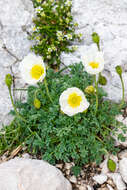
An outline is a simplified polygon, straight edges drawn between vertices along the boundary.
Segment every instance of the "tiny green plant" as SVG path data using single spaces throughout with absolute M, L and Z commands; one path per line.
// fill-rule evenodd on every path
M 35 41 L 33 42 L 35 42 L 31 49 L 33 51 L 43 57 L 45 63 L 46 62 L 49 66 L 54 67 L 59 67 L 61 62 L 60 60 L 60 56 L 62 52 L 67 52 L 65 53 L 74 52 L 77 48 L 77 46 L 73 45 L 72 44 L 73 41 L 81 41 L 82 35 L 81 33 L 77 34 L 75 32 L 75 28 L 79 25 L 76 23 L 74 23 L 73 18 L 71 13 L 72 1 L 73 0 L 57 0 L 59 1 L 51 0 L 33 0 L 33 3 L 35 8 L 36 14 L 35 18 L 33 18 L 33 21 L 34 25 L 32 34 L 30 35 L 30 39 Z M 68 46 L 71 45 L 71 47 Z

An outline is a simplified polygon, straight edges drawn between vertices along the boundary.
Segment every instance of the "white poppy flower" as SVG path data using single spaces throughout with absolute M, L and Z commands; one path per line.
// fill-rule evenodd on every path
M 46 69 L 43 61 L 41 57 L 39 56 L 37 56 L 31 53 L 29 53 L 23 60 L 20 64 L 19 70 L 20 68 L 21 75 L 24 81 L 29 84 L 35 84 L 39 81 L 42 81 L 44 78 L 46 74 Z
M 85 67 L 85 69 L 88 73 L 93 74 L 97 74 L 101 72 L 104 68 L 104 60 L 103 53 L 99 51 L 94 49 L 90 49 L 83 58 L 83 63 Z
M 61 111 L 68 115 L 68 116 L 72 116 L 78 113 L 85 111 L 89 107 L 89 103 L 85 97 L 84 93 L 79 89 L 75 87 L 71 87 L 73 88 L 69 88 L 63 92 L 60 96 L 59 102 L 61 109 Z

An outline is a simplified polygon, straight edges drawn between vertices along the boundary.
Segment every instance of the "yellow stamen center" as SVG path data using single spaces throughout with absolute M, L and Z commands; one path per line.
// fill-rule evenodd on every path
M 38 80 L 44 73 L 44 67 L 43 66 L 38 64 L 39 65 L 34 65 L 31 70 L 30 73 L 32 78 Z
M 70 94 L 68 98 L 68 103 L 72 108 L 76 108 L 76 107 L 80 106 L 81 100 L 82 102 L 82 97 L 78 95 L 78 94 L 74 92 L 75 93 Z
M 99 67 L 99 63 L 97 62 L 90 62 L 89 64 L 93 69 L 97 69 Z

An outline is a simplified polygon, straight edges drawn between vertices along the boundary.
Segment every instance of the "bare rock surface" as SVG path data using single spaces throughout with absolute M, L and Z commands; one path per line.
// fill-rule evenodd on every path
M 120 159 L 119 166 L 120 173 L 125 183 L 127 183 L 127 158 L 125 157 L 123 157 L 121 161 Z
M 53 166 L 52 166 L 46 162 L 41 160 L 36 160 L 19 158 L 15 158 L 7 162 L 0 164 L 0 189 L 3 190 L 72 190 L 71 184 L 69 182 L 63 175 L 60 170 L 59 170 Z
M 117 188 L 117 190 L 126 190 L 126 186 L 124 182 L 123 181 L 122 177 L 121 176 L 119 173 L 109 173 L 108 176 L 109 177 L 113 179 L 113 181 Z
M 8 90 L 5 84 L 4 79 L 6 74 L 10 73 L 14 76 L 19 78 L 19 75 L 17 68 L 17 64 L 22 60 L 24 56 L 28 54 L 31 45 L 31 41 L 30 41 L 26 38 L 28 37 L 27 30 L 31 27 L 32 23 L 32 19 L 34 11 L 32 1 L 30 0 L 13 0 L 13 4 L 11 0 L 0 0 L 0 126 L 2 126 L 2 123 L 6 122 L 6 120 L 7 114 L 12 107 L 11 104 L 8 92 Z M 16 89 L 20 86 L 16 84 Z M 17 79 L 16 77 L 15 82 L 16 83 Z M 17 74 L 18 76 L 16 76 L 16 72 Z

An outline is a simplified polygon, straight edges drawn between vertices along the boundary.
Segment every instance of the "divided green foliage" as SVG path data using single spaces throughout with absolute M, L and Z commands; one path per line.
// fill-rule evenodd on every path
M 14 120 L 9 126 L 5 126 L 2 130 L 0 134 L 0 146 L 1 154 L 6 150 L 11 150 L 21 144 L 26 144 L 28 152 L 51 163 L 54 164 L 58 161 L 62 161 L 67 162 L 74 161 L 78 167 L 85 163 L 89 163 L 95 161 L 98 163 L 101 161 L 102 157 L 105 153 L 105 150 L 112 153 L 116 153 L 118 149 L 114 145 L 114 141 L 111 136 L 110 133 L 114 131 L 120 124 L 115 120 L 115 116 L 120 113 L 118 105 L 104 99 L 106 95 L 102 88 L 99 88 L 98 94 L 99 96 L 99 105 L 97 113 L 95 115 L 96 103 L 96 98 L 94 94 L 86 95 L 87 98 L 90 103 L 90 107 L 86 113 L 80 113 L 74 116 L 70 117 L 64 114 L 60 111 L 59 100 L 61 93 L 65 90 L 70 87 L 77 87 L 83 91 L 88 86 L 93 84 L 93 77 L 84 72 L 82 63 L 67 67 L 71 72 L 68 74 L 64 74 L 60 71 L 55 73 L 52 69 L 48 69 L 46 77 L 51 98 L 52 96 L 53 104 L 50 100 L 46 93 L 45 87 L 44 83 L 40 83 L 36 86 L 30 86 L 28 89 L 28 95 L 26 103 L 17 102 L 17 106 L 19 110 L 20 114 L 27 121 L 25 122 L 15 116 Z M 40 110 L 34 106 L 35 93 L 37 98 L 40 102 Z M 77 167 L 75 172 L 78 172 Z
M 45 63 L 46 62 L 48 65 L 53 66 L 59 66 L 61 62 L 60 60 L 60 56 L 62 52 L 67 52 L 65 53 L 73 52 L 77 49 L 77 47 L 75 46 L 68 47 L 73 44 L 71 43 L 76 40 L 77 41 L 81 41 L 82 34 L 77 34 L 75 33 L 75 29 L 78 25 L 79 24 L 73 22 L 73 18 L 71 13 L 72 1 L 66 0 L 56 0 L 58 1 L 52 0 L 43 0 L 39 2 L 38 0 L 33 0 L 33 3 L 36 11 L 36 15 L 34 19 L 33 20 L 34 25 L 32 35 L 31 33 L 30 39 L 35 41 L 33 42 L 35 42 L 31 49 L 37 54 L 38 54 L 43 57 Z

